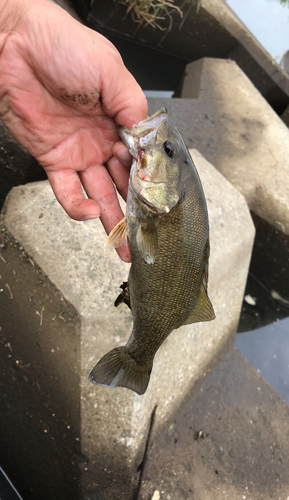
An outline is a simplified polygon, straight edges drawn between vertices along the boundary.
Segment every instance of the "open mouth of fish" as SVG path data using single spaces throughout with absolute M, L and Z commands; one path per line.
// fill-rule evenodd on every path
M 131 186 L 136 195 L 141 198 L 142 202 L 155 210 L 155 206 L 142 196 L 139 189 L 138 190 L 137 185 L 149 189 L 150 187 L 155 188 L 168 182 L 167 179 L 163 179 L 154 177 L 153 181 L 151 177 L 145 170 L 142 165 L 142 159 L 146 148 L 156 142 L 158 129 L 163 122 L 167 119 L 167 112 L 166 108 L 162 108 L 150 117 L 133 126 L 131 130 L 126 127 L 120 126 L 119 131 L 120 137 L 128 148 L 130 153 L 133 157 L 133 161 L 130 174 L 131 178 Z

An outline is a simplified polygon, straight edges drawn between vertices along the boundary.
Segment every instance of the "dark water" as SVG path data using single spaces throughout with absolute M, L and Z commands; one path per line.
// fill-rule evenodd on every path
M 272 297 L 272 290 L 267 289 L 261 282 L 250 273 L 248 278 L 238 331 L 236 338 L 235 345 L 248 360 L 283 398 L 289 403 L 289 305 Z
M 22 498 L 18 492 L 1 466 L 0 467 L 0 500 L 23 500 Z
M 282 397 L 289 403 L 289 273 L 289 237 L 285 235 L 252 213 L 253 220 L 256 230 L 256 234 L 244 298 L 236 340 L 236 346 Z
M 245 333 L 237 335 L 235 344 L 248 360 L 261 374 L 270 384 L 285 400 L 289 405 L 289 317 L 280 320 L 261 328 Z

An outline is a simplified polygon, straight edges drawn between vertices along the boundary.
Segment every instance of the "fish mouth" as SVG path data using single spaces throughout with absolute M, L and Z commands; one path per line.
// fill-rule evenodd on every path
M 147 206 L 156 214 L 161 215 L 169 212 L 170 210 L 169 206 L 165 206 L 161 209 L 157 207 L 142 195 L 141 190 L 144 189 L 144 191 L 152 187 L 156 188 L 162 185 L 167 182 L 165 181 L 157 180 L 157 182 L 153 182 L 147 178 L 145 179 L 139 176 L 139 172 L 138 171 L 136 161 L 131 169 L 130 178 L 130 185 L 136 197 L 143 203 Z
M 142 167 L 141 167 L 137 169 L 137 174 L 138 176 L 141 180 L 141 182 L 145 182 L 152 185 L 155 184 L 164 184 L 168 182 L 168 180 L 160 179 L 162 178 L 155 178 L 152 180 L 151 176 L 146 173 Z
M 151 143 L 155 142 L 157 131 L 159 127 L 168 117 L 167 109 L 163 107 L 153 115 L 136 124 L 130 129 L 121 125 L 118 128 L 119 133 L 120 137 L 124 143 L 128 148 L 130 153 L 136 161 L 141 157 L 141 151 L 144 147 L 149 145 Z
M 133 133 L 139 137 L 143 137 L 145 135 L 150 132 L 150 130 L 158 128 L 161 123 L 168 118 L 168 113 L 166 108 L 162 107 L 153 115 L 145 119 L 138 123 L 139 124 L 134 125 L 132 129 Z

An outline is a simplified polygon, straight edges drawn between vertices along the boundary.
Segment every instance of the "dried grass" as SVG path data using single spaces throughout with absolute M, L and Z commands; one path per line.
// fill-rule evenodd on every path
M 162 29 L 158 22 L 165 19 L 166 17 L 170 17 L 171 11 L 177 11 L 181 18 L 183 17 L 183 13 L 180 7 L 174 4 L 174 0 L 120 0 L 121 3 L 127 6 L 127 13 L 130 12 L 134 20 L 139 23 L 146 23 L 152 26 L 157 28 Z

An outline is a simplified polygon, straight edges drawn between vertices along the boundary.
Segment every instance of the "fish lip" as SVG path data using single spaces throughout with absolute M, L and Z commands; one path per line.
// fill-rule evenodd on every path
M 158 210 L 156 206 L 152 204 L 145 199 L 135 185 L 134 180 L 134 175 L 137 174 L 137 165 L 135 161 L 135 164 L 131 167 L 130 178 L 130 186 L 135 196 L 141 200 L 145 205 L 152 209 L 155 213 L 160 215 L 163 214 L 168 213 L 168 210 L 163 210 L 165 211 Z M 162 184 L 163 182 L 154 183 L 152 182 L 141 179 L 143 182 L 147 182 L 149 184 L 153 184 L 157 185 L 158 184 Z
M 149 177 L 151 176 L 146 176 L 144 172 L 140 172 L 143 171 L 142 167 L 141 167 L 137 169 L 137 173 L 142 182 L 146 182 L 152 184 L 164 184 L 168 183 L 168 180 L 158 179 L 160 178 L 153 180 Z
M 164 119 L 166 119 L 168 114 L 167 109 L 168 108 L 162 107 L 159 110 L 151 116 L 148 117 L 137 124 L 133 126 L 133 128 L 138 126 L 141 125 L 154 121 L 156 119 L 162 114 L 166 115 Z

